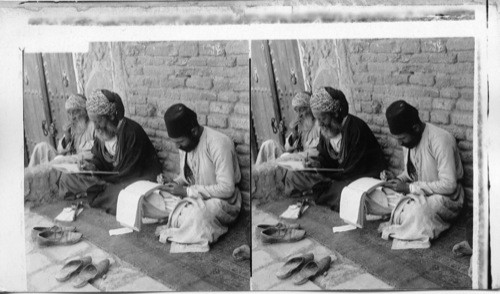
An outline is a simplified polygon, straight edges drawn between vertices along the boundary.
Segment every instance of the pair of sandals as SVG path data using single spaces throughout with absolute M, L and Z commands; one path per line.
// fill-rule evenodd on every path
M 300 285 L 304 284 L 308 281 L 313 279 L 325 273 L 329 269 L 332 260 L 330 256 L 325 257 L 316 262 L 312 253 L 308 253 L 300 256 L 294 257 L 288 260 L 278 271 L 275 275 L 280 279 L 285 279 L 290 277 L 295 274 L 296 275 L 293 281 L 295 285 Z
M 81 258 L 71 260 L 67 262 L 55 276 L 56 280 L 60 282 L 65 282 L 74 277 L 73 286 L 76 288 L 80 288 L 92 282 L 105 275 L 110 267 L 110 263 L 109 259 L 105 259 L 94 265 L 90 256 L 86 256 Z

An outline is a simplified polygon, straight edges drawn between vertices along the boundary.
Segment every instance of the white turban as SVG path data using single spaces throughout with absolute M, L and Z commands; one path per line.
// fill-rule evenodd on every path
M 72 109 L 76 109 L 80 108 L 81 109 L 85 109 L 86 107 L 86 99 L 83 95 L 77 94 L 73 94 L 69 96 L 65 103 L 65 109 L 67 110 Z
M 295 95 L 292 100 L 292 106 L 293 108 L 298 107 L 305 107 L 303 106 L 309 107 L 309 104 L 311 96 L 309 94 L 302 92 L 300 92 Z

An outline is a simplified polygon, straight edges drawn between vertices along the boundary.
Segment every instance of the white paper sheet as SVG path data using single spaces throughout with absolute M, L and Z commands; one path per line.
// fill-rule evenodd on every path
M 117 206 L 116 220 L 123 225 L 129 228 L 136 230 L 140 230 L 140 222 L 142 218 L 142 215 L 140 215 L 141 208 L 141 198 L 149 191 L 159 186 L 159 184 L 155 182 L 145 181 L 138 181 L 128 186 L 120 192 L 118 197 Z
M 119 229 L 115 229 L 109 230 L 109 234 L 110 236 L 119 235 L 130 233 L 134 232 L 133 231 L 132 229 L 128 228 L 117 228 Z
M 333 233 L 343 232 L 353 230 L 355 230 L 357 227 L 353 225 L 344 225 L 342 226 L 337 226 L 332 228 Z

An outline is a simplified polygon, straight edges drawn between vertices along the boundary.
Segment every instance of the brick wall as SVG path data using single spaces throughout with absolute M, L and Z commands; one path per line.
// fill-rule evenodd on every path
M 89 53 L 78 56 L 77 68 L 85 91 L 91 90 L 90 85 L 104 83 L 97 80 L 107 79 L 108 86 L 118 92 L 126 103 L 126 115 L 140 124 L 149 136 L 157 150 L 164 167 L 164 174 L 167 179 L 171 179 L 179 173 L 179 161 L 178 150 L 168 138 L 164 123 L 163 116 L 167 108 L 176 103 L 182 102 L 197 112 L 200 124 L 211 127 L 226 134 L 234 140 L 242 174 L 240 188 L 244 191 L 244 199 L 247 209 L 249 204 L 250 152 L 249 117 L 249 47 L 246 41 L 218 41 L 202 42 L 194 41 L 192 42 L 170 42 L 110 43 L 92 44 Z
M 406 39 L 301 41 L 302 57 L 307 84 L 313 89 L 328 85 L 342 89 L 348 98 L 350 105 L 350 112 L 355 114 L 367 122 L 382 146 L 391 170 L 398 173 L 403 169 L 402 147 L 391 137 L 385 117 L 385 110 L 394 100 L 403 99 L 417 107 L 424 122 L 429 122 L 445 129 L 454 135 L 457 141 L 465 172 L 463 183 L 466 191 L 467 202 L 472 202 L 473 168 L 472 164 L 473 154 L 473 116 L 474 58 L 474 38 L 450 38 L 446 39 Z

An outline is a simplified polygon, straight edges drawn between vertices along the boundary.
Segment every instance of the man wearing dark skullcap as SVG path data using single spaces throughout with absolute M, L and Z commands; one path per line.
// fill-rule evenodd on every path
M 338 172 L 325 172 L 319 173 L 293 172 L 287 171 L 285 181 L 285 193 L 289 195 L 299 192 L 313 191 L 317 196 L 316 203 L 325 205 L 335 210 L 339 210 L 340 197 L 343 188 L 353 181 L 363 177 L 378 177 L 380 173 L 385 167 L 384 157 L 381 149 L 371 130 L 364 121 L 348 112 L 348 103 L 342 91 L 329 87 L 324 87 L 313 93 L 310 102 L 310 106 L 313 114 L 320 126 L 321 134 L 317 148 L 319 153 L 318 157 L 311 157 L 307 166 L 316 167 L 338 169 Z
M 89 96 L 86 103 L 86 108 L 90 118 L 95 126 L 96 139 L 92 151 L 93 158 L 83 163 L 83 168 L 88 170 L 116 172 L 116 174 L 95 176 L 92 181 L 87 177 L 80 175 L 63 175 L 67 177 L 64 183 L 68 191 L 82 190 L 86 193 L 90 206 L 102 209 L 111 214 L 116 214 L 116 208 L 118 195 L 121 190 L 133 182 L 140 180 L 155 181 L 157 176 L 161 173 L 161 166 L 155 149 L 146 133 L 138 123 L 124 116 L 124 106 L 119 95 L 113 92 L 104 89 L 93 91 Z
M 386 116 L 391 133 L 403 147 L 404 163 L 404 171 L 394 179 L 388 181 L 387 186 L 404 195 L 395 208 L 389 222 L 381 224 L 382 237 L 386 239 L 393 238 L 393 248 L 397 249 L 408 248 L 430 248 L 430 240 L 437 238 L 442 232 L 449 228 L 451 222 L 461 211 L 464 199 L 464 191 L 460 183 L 463 174 L 463 170 L 455 138 L 447 131 L 429 123 L 423 123 L 419 117 L 418 110 L 403 100 L 399 100 L 392 103 L 386 110 Z
M 172 242 L 171 252 L 204 252 L 209 250 L 209 244 L 215 242 L 219 237 L 227 232 L 229 224 L 237 218 L 241 207 L 241 195 L 237 185 L 241 179 L 241 175 L 233 141 L 226 135 L 213 129 L 199 125 L 196 113 L 183 104 L 174 104 L 166 111 L 164 118 L 169 138 L 179 148 L 180 166 L 180 173 L 172 182 L 168 183 L 161 188 L 164 192 L 165 203 L 158 209 L 163 210 L 168 210 L 169 220 L 166 226 L 158 228 L 157 233 L 164 244 L 167 240 Z M 172 201 L 176 203 L 173 208 L 169 208 Z
M 255 165 L 257 165 L 277 159 L 283 160 L 304 159 L 309 155 L 317 155 L 317 151 L 316 147 L 319 141 L 320 133 L 319 127 L 311 111 L 309 104 L 311 94 L 307 92 L 299 92 L 292 98 L 292 106 L 297 116 L 292 122 L 290 126 L 291 130 L 290 134 L 286 137 L 284 146 L 273 140 L 267 140 L 263 142 L 259 150 L 256 160 Z

